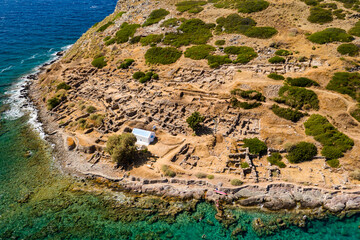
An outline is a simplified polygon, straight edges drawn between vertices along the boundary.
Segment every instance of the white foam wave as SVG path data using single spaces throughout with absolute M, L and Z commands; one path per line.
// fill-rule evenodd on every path
M 36 58 L 36 56 L 40 55 L 37 53 L 28 58 L 28 60 Z
M 11 65 L 1 70 L 0 73 L 2 73 L 11 69 L 12 69 L 13 66 Z
M 25 60 L 21 60 L 21 64 L 23 64 Z
M 65 51 L 69 49 L 74 45 L 72 44 L 68 45 L 67 45 L 61 48 L 62 51 Z
M 94 9 L 98 8 L 98 6 L 94 5 L 89 8 Z

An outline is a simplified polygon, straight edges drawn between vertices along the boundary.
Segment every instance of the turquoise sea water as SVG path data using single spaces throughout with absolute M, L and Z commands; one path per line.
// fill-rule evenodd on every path
M 343 218 L 327 217 L 321 220 L 307 221 L 306 226 L 301 228 L 287 222 L 285 227 L 276 222 L 279 217 L 286 219 L 290 218 L 288 214 L 270 214 L 254 211 L 232 210 L 225 213 L 229 216 L 227 221 L 220 222 L 215 218 L 216 210 L 212 205 L 205 203 L 194 204 L 190 202 L 183 203 L 179 202 L 169 204 L 160 199 L 148 196 L 132 196 L 117 192 L 110 192 L 97 187 L 92 181 L 86 183 L 63 174 L 57 169 L 55 160 L 51 157 L 51 147 L 41 138 L 42 134 L 34 130 L 34 126 L 41 129 L 26 99 L 19 98 L 23 76 L 34 71 L 35 67 L 53 58 L 56 52 L 73 43 L 87 29 L 113 11 L 116 0 L 0 0 L 0 109 L 1 113 L 0 128 L 0 239 L 203 239 L 360 239 L 360 215 Z M 257 217 L 263 220 L 265 226 L 270 226 L 262 232 L 257 231 L 252 225 Z M 237 236 L 233 235 L 235 229 L 239 230 Z

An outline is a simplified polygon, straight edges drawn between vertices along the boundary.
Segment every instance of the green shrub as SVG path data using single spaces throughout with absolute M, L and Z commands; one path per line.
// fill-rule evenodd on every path
M 317 155 L 317 149 L 315 145 L 311 143 L 305 142 L 301 142 L 297 144 L 292 146 L 287 156 L 286 156 L 288 160 L 292 163 L 298 163 L 306 161 L 310 161 L 314 158 L 313 157 Z
M 321 1 L 315 0 L 301 0 L 304 2 L 308 5 L 310 6 L 314 6 L 319 5 L 317 4 Z
M 359 47 L 357 45 L 353 44 L 349 43 L 351 44 L 341 44 L 337 49 L 338 52 L 343 55 L 356 56 L 359 54 Z
M 122 11 L 118 13 L 117 13 L 114 18 L 113 21 L 114 21 L 121 17 L 124 13 L 127 13 L 123 11 Z
M 107 142 L 106 146 L 106 150 L 110 155 L 113 161 L 117 163 L 117 167 L 122 166 L 127 166 L 131 164 L 136 158 L 138 152 L 135 145 L 136 141 L 137 141 L 135 136 L 131 133 L 122 133 L 124 134 L 110 136 Z
M 282 118 L 289 120 L 293 122 L 296 122 L 300 120 L 300 119 L 305 115 L 297 110 L 293 110 L 289 108 L 282 108 L 279 106 L 275 104 L 274 104 L 271 109 L 273 112 L 273 113 Z
M 356 26 L 352 27 L 349 31 L 349 34 L 360 37 L 360 21 L 358 21 L 355 25 Z
M 184 1 L 176 4 L 177 10 L 181 12 L 185 12 L 187 11 L 190 13 L 198 13 L 202 11 L 204 9 L 200 6 L 206 5 L 208 3 L 205 1 Z
M 309 109 L 311 108 L 317 110 L 319 109 L 319 101 L 317 96 L 316 93 L 310 90 L 298 87 L 286 86 L 282 86 L 279 91 L 279 95 L 280 97 L 274 100 L 280 103 L 285 103 L 285 104 L 294 108 L 302 109 L 304 107 L 305 109 Z
M 134 36 L 136 37 L 132 37 L 129 41 L 130 44 L 134 44 L 139 43 L 142 37 L 143 36 Z
M 225 53 L 234 55 L 238 55 L 237 59 L 233 62 L 235 63 L 238 63 L 245 64 L 249 62 L 258 56 L 254 49 L 250 47 L 243 46 L 237 47 L 239 46 L 228 46 L 230 47 L 226 47 L 224 50 Z
M 183 53 L 175 48 L 169 47 L 161 48 L 163 47 L 153 47 L 149 49 L 148 49 L 145 55 L 146 64 L 147 63 L 152 64 L 170 64 L 175 63 L 181 56 L 182 54 Z
M 249 28 L 244 34 L 245 36 L 253 38 L 265 39 L 269 39 L 270 38 L 279 32 L 274 28 L 272 27 L 251 27 L 253 28 Z
M 195 111 L 192 115 L 187 118 L 186 121 L 191 129 L 196 133 L 201 127 L 201 123 L 205 120 L 205 117 L 200 114 L 199 112 Z
M 86 108 L 86 112 L 90 114 L 90 113 L 94 113 L 96 110 L 97 109 L 93 106 L 89 106 Z
M 141 37 L 140 42 L 143 46 L 159 43 L 161 42 L 164 36 L 163 34 L 158 34 L 160 35 L 155 34 L 151 34 L 145 37 Z
M 132 77 L 137 80 L 138 80 L 143 77 L 145 77 L 145 73 L 140 71 L 136 72 L 135 72 Z
M 275 56 L 271 58 L 267 61 L 270 62 L 272 64 L 285 63 L 286 59 L 285 61 L 285 58 L 277 56 Z
M 92 62 L 91 64 L 95 67 L 99 69 L 100 69 L 106 66 L 107 64 L 105 60 L 105 57 L 101 56 L 102 57 L 95 58 Z
M 338 19 L 344 20 L 346 16 L 346 14 L 343 9 L 338 9 L 332 12 L 335 17 L 336 15 L 337 20 Z
M 238 101 L 238 99 L 234 97 L 232 97 L 230 101 L 231 106 L 235 108 L 251 109 L 261 106 L 262 104 L 258 102 L 254 102 L 250 103 L 246 102 L 242 102 Z
M 241 168 L 246 169 L 244 168 L 249 168 L 249 164 L 246 162 L 241 162 Z
M 199 172 L 195 174 L 196 177 L 202 179 L 207 177 L 207 174 Z
M 101 26 L 97 31 L 98 32 L 103 32 L 110 26 L 114 24 L 115 23 L 111 21 Z
M 319 7 L 324 8 L 333 9 L 337 9 L 337 7 L 336 3 L 323 3 L 319 5 Z
M 328 28 L 322 31 L 318 32 L 317 32 L 307 37 L 310 41 L 315 43 L 322 44 L 334 42 L 338 41 L 339 42 L 350 42 L 355 39 L 351 36 L 352 35 L 347 34 L 345 30 L 337 28 Z
M 333 146 L 324 146 L 321 152 L 321 153 L 325 158 L 329 160 L 330 159 L 336 159 L 340 158 L 344 156 L 342 151 L 339 149 Z
M 360 99 L 360 94 L 358 90 L 359 90 L 360 86 L 360 73 L 356 72 L 352 73 L 346 72 L 338 72 L 336 73 L 335 73 L 331 80 L 326 87 L 326 89 L 335 91 L 344 94 L 346 94 L 355 99 L 359 101 Z
M 310 10 L 310 16 L 308 17 L 308 21 L 312 23 L 317 23 L 322 24 L 326 23 L 331 22 L 333 21 L 332 12 L 333 11 L 325 9 L 318 7 L 312 7 Z
M 51 110 L 57 106 L 62 102 L 62 99 L 58 97 L 54 96 L 56 97 L 53 97 L 47 100 L 47 107 L 50 111 Z
M 105 42 L 106 47 L 107 46 L 114 44 L 116 41 L 116 39 L 114 38 L 110 39 Z
M 230 185 L 236 186 L 240 186 L 244 183 L 240 180 L 238 179 L 232 179 L 230 183 L 232 184 Z
M 263 101 L 263 103 L 266 99 L 264 95 L 263 97 L 263 94 L 255 90 L 249 90 L 245 91 L 240 89 L 234 89 L 230 92 L 232 95 L 236 95 L 241 97 L 245 99 L 252 100 Z
M 104 38 L 103 41 L 105 42 L 111 39 L 111 36 L 108 36 Z
M 202 20 L 198 19 L 191 19 L 183 22 L 178 29 L 178 33 L 168 33 L 165 35 L 164 44 L 171 45 L 176 47 L 185 46 L 192 44 L 198 45 L 201 44 L 206 44 L 208 40 L 212 37 L 211 29 L 214 27 L 213 24 L 205 24 Z
M 277 50 L 275 53 L 276 55 L 281 56 L 285 56 L 292 55 L 292 52 L 288 51 L 289 50 L 279 49 L 281 50 Z
M 69 90 L 71 87 L 67 84 L 64 82 L 62 82 L 58 84 L 56 89 L 57 91 L 61 89 Z
M 224 40 L 217 40 L 216 42 L 215 40 L 215 45 L 220 46 L 221 46 L 225 45 L 226 41 Z
M 211 180 L 212 179 L 214 179 L 214 175 L 207 175 L 207 178 Z
M 287 83 L 291 86 L 302 87 L 319 86 L 319 84 L 313 80 L 312 80 L 308 78 L 303 77 L 295 78 L 290 78 L 290 77 L 286 79 L 286 83 Z
M 100 114 L 93 114 L 89 116 L 89 120 L 88 121 L 95 127 L 99 127 L 101 126 L 103 122 L 104 116 Z
M 161 24 L 161 27 L 168 27 L 166 28 L 178 26 L 180 21 L 182 21 L 176 18 L 171 18 L 166 20 Z
M 343 153 L 351 149 L 354 145 L 354 141 L 344 134 L 340 132 L 324 117 L 318 114 L 310 115 L 310 118 L 304 123 L 305 129 L 305 133 L 308 135 L 314 136 L 315 140 L 321 143 L 323 147 L 328 146 L 333 147 L 339 150 Z M 327 149 L 326 151 L 334 154 L 335 150 L 333 149 Z
M 350 113 L 352 117 L 354 117 L 359 123 L 360 121 L 360 109 L 358 106 L 358 108 L 354 110 Z
M 271 73 L 266 77 L 276 80 L 283 80 L 286 78 L 281 75 L 275 73 Z
M 247 138 L 243 140 L 244 144 L 243 147 L 245 148 L 249 148 L 249 152 L 252 154 L 257 154 L 262 155 L 266 154 L 267 150 L 267 148 L 266 144 L 257 138 Z
M 133 36 L 136 32 L 137 28 L 141 27 L 140 26 L 139 24 L 129 24 L 126 22 L 125 22 L 120 26 L 120 30 L 116 32 L 115 39 L 116 43 L 121 44 L 119 43 L 124 43 L 128 41 L 130 37 L 134 37 Z
M 326 162 L 330 167 L 334 168 L 338 168 L 340 165 L 340 163 L 338 159 L 330 159 L 332 160 L 327 160 Z
M 121 69 L 127 69 L 136 61 L 133 59 L 125 59 L 120 65 L 118 68 Z
M 256 22 L 253 19 L 249 18 L 243 18 L 241 17 L 237 14 L 232 14 L 226 17 L 221 17 L 216 20 L 217 24 L 218 24 L 216 28 L 217 32 L 221 33 L 223 31 L 226 33 L 236 33 L 245 34 L 246 31 L 255 26 L 256 26 Z
M 157 74 L 153 74 L 152 77 L 152 79 L 157 80 L 159 79 L 159 75 Z
M 152 25 L 159 22 L 167 16 L 170 12 L 164 9 L 156 9 L 158 10 L 153 10 L 150 14 L 146 21 L 142 26 L 144 27 Z
M 268 9 L 269 4 L 267 1 L 261 0 L 243 0 L 237 2 L 236 7 L 240 13 L 247 13 L 258 12 L 266 9 L 267 7 Z
M 222 56 L 218 55 L 210 55 L 207 57 L 208 63 L 208 65 L 212 68 L 217 68 L 224 64 L 232 63 L 232 61 L 227 54 Z
M 208 45 L 199 45 L 197 46 L 193 46 L 187 49 L 184 54 L 186 56 L 184 57 L 190 58 L 194 60 L 206 59 L 210 54 L 212 52 L 216 50 L 216 48 L 212 46 Z
M 171 177 L 175 177 L 176 175 L 176 173 L 170 169 L 171 168 L 167 165 L 162 165 L 161 169 L 163 172 L 165 176 Z
M 285 168 L 286 166 L 286 164 L 280 160 L 282 160 L 282 158 L 281 154 L 277 152 L 273 152 L 267 159 L 271 165 L 275 165 L 281 168 Z

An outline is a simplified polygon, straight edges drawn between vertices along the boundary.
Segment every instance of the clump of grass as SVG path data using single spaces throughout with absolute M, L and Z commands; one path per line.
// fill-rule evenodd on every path
M 330 159 L 332 160 L 327 160 L 326 162 L 330 167 L 334 168 L 338 168 L 340 165 L 340 163 L 338 159 Z
M 119 43 L 124 43 L 128 41 L 130 37 L 132 37 L 136 32 L 137 28 L 141 27 L 140 26 L 139 24 L 129 24 L 126 22 L 125 22 L 120 26 L 120 30 L 116 32 L 115 39 L 116 43 L 121 44 Z
M 235 46 L 229 46 L 224 49 L 224 52 L 228 54 L 236 55 L 238 56 L 234 63 L 238 63 L 245 64 L 249 62 L 258 56 L 256 52 L 255 52 L 253 48 L 245 46 L 239 46 L 241 47 Z
M 313 157 L 317 155 L 317 149 L 315 145 L 311 143 L 305 142 L 301 142 L 297 144 L 290 147 L 290 149 L 288 155 L 286 156 L 288 160 L 292 163 L 298 163 L 306 161 L 310 161 L 314 158 Z
M 133 74 L 133 78 L 137 80 L 141 83 L 144 83 L 150 81 L 152 79 L 157 80 L 159 79 L 159 75 L 150 71 L 146 73 L 139 71 L 140 72 L 136 72 Z
M 253 109 L 258 107 L 262 105 L 260 102 L 240 102 L 237 98 L 233 97 L 232 97 L 230 101 L 231 106 L 235 108 L 249 109 Z
M 312 80 L 308 78 L 302 77 L 296 78 L 292 78 L 288 77 L 285 82 L 291 86 L 302 87 L 319 86 L 319 84 L 313 80 Z
M 312 7 L 310 10 L 310 16 L 308 17 L 308 21 L 312 23 L 317 23 L 322 24 L 330 22 L 334 21 L 333 20 L 332 12 L 333 11 L 318 7 Z
M 317 96 L 316 93 L 311 90 L 305 89 L 306 88 L 287 86 L 288 85 L 281 87 L 279 91 L 279 96 L 281 97 L 274 99 L 274 100 L 279 103 L 283 103 L 294 108 L 300 109 L 304 108 L 305 109 L 313 109 L 318 110 L 319 108 L 319 101 Z
M 137 71 L 139 72 L 135 72 L 132 77 L 137 80 L 145 76 L 145 73 L 141 71 Z
M 322 44 L 334 42 L 338 41 L 339 42 L 350 42 L 354 40 L 354 39 L 351 35 L 347 34 L 345 30 L 338 28 L 328 28 L 324 30 L 319 32 L 314 33 L 307 37 L 310 41 L 315 43 Z
M 274 28 L 272 27 L 253 27 L 249 29 L 244 33 L 245 36 L 253 38 L 264 39 L 268 39 L 272 37 L 273 36 L 279 32 Z
M 193 46 L 187 49 L 184 54 L 185 57 L 190 58 L 194 60 L 206 59 L 210 54 L 212 52 L 216 50 L 216 48 L 212 46 L 208 45 L 200 45 L 196 46 Z
M 286 166 L 286 165 L 282 160 L 281 162 L 282 158 L 281 154 L 277 152 L 273 152 L 267 159 L 271 165 L 275 165 L 281 168 L 285 168 Z
M 107 36 L 102 40 L 105 42 L 111 39 L 111 36 Z
M 113 21 L 109 21 L 109 22 L 101 26 L 97 31 L 98 32 L 103 32 L 110 26 L 114 24 L 114 22 Z
M 89 124 L 94 126 L 95 127 L 99 127 L 101 126 L 103 122 L 104 116 L 100 114 L 93 114 L 91 115 L 90 115 L 88 120 Z
M 183 22 L 178 29 L 178 32 L 174 33 L 168 33 L 165 35 L 164 44 L 171 45 L 176 47 L 185 46 L 192 44 L 198 45 L 201 44 L 206 44 L 207 42 L 212 36 L 211 29 L 215 26 L 212 24 L 207 24 L 199 19 L 191 19 Z
M 190 13 L 198 13 L 202 11 L 204 9 L 200 6 L 206 5 L 208 3 L 205 1 L 184 1 L 176 4 L 177 10 L 181 12 L 185 12 L 187 11 Z
M 207 178 L 211 180 L 212 179 L 214 179 L 214 175 L 207 175 Z
M 358 108 L 354 110 L 352 110 L 350 114 L 351 114 L 351 116 L 355 118 L 359 123 L 360 121 L 360 108 L 358 105 Z
M 127 69 L 136 61 L 133 59 L 125 59 L 125 60 L 121 62 L 121 64 L 117 67 L 120 69 Z
M 267 7 L 268 9 L 269 4 L 267 1 L 263 0 L 244 0 L 242 1 L 238 1 L 236 5 L 236 9 L 237 8 L 239 12 L 244 13 L 249 13 L 258 12 L 266 9 Z
M 278 56 L 275 56 L 271 58 L 267 61 L 270 63 L 275 64 L 281 63 L 285 63 L 286 59 L 282 57 Z
M 139 43 L 142 37 L 143 36 L 134 36 L 136 37 L 132 37 L 129 41 L 130 44 L 134 44 Z
M 171 168 L 167 165 L 162 165 L 161 169 L 163 172 L 165 176 L 171 177 L 175 177 L 176 175 L 176 173 L 170 169 Z
M 232 63 L 232 61 L 229 57 L 228 55 L 210 55 L 207 57 L 208 63 L 208 65 L 212 68 L 217 68 L 224 64 Z
M 88 106 L 86 109 L 86 112 L 90 114 L 91 113 L 93 113 L 97 110 L 96 107 L 92 106 Z
M 350 44 L 341 44 L 337 49 L 338 52 L 343 55 L 356 56 L 359 54 L 359 47 L 357 45 L 349 43 Z
M 246 162 L 241 162 L 241 168 L 246 169 L 244 168 L 249 168 L 249 164 Z
M 292 52 L 291 52 L 287 50 L 281 49 L 279 50 L 278 50 L 274 53 L 278 56 L 285 56 L 292 55 Z
M 349 31 L 349 34 L 360 37 L 360 21 L 358 21 L 355 25 L 356 26 L 352 27 Z
M 352 172 L 350 173 L 350 177 L 356 180 L 360 181 L 360 169 L 358 168 L 356 169 Z
M 215 45 L 220 46 L 221 46 L 225 45 L 226 41 L 224 40 L 217 40 L 216 42 L 215 40 Z
M 234 33 L 245 34 L 246 31 L 255 26 L 256 26 L 256 22 L 253 19 L 249 18 L 245 18 L 241 17 L 237 14 L 232 14 L 226 17 L 221 17 L 216 20 L 217 26 L 216 25 L 216 30 L 219 34 L 223 31 L 226 33 Z
M 240 186 L 244 183 L 240 180 L 238 179 L 232 179 L 230 183 L 232 184 L 230 185 L 236 186 Z
M 175 63 L 181 56 L 182 54 L 183 53 L 175 48 L 169 47 L 161 48 L 163 47 L 153 47 L 149 49 L 148 49 L 145 55 L 146 64 L 147 63 L 152 64 L 170 64 Z
M 180 22 L 184 21 L 184 19 L 171 18 L 166 20 L 161 24 L 161 27 L 168 27 L 166 28 L 178 26 Z
M 145 23 L 142 26 L 144 27 L 152 25 L 159 22 L 167 16 L 170 12 L 164 9 L 158 9 L 153 11 L 152 11 L 149 16 Z
M 271 109 L 273 112 L 273 113 L 282 118 L 292 121 L 292 122 L 296 122 L 300 120 L 304 115 L 304 114 L 297 110 L 293 110 L 289 108 L 283 108 L 275 104 L 274 104 Z
M 332 90 L 340 93 L 349 95 L 349 96 L 358 101 L 360 101 L 360 94 L 358 90 L 360 87 L 360 73 L 354 72 L 355 73 L 343 72 L 338 72 L 334 74 L 332 78 L 326 87 L 328 90 Z
M 239 96 L 243 98 L 243 99 L 252 100 L 260 101 L 264 102 L 266 99 L 264 95 L 263 97 L 263 94 L 255 90 L 247 90 L 247 91 L 239 89 L 234 89 L 229 92 L 233 95 Z
M 72 87 L 70 86 L 64 82 L 62 82 L 58 84 L 56 88 L 57 91 L 62 89 L 67 90 L 68 90 Z
M 267 77 L 275 80 L 284 80 L 285 78 L 285 77 L 276 73 L 269 73 L 271 74 L 267 75 Z
M 164 36 L 163 34 L 151 34 L 145 37 L 141 37 L 140 42 L 143 46 L 154 44 L 160 43 L 162 40 Z
M 195 174 L 196 177 L 202 179 L 207 177 L 207 174 L 199 172 Z
M 338 19 L 344 20 L 346 16 L 346 14 L 343 9 L 338 9 L 332 12 L 335 17 L 336 15 L 337 20 Z
M 100 69 L 106 66 L 107 64 L 107 63 L 104 56 L 100 56 L 98 57 L 93 59 L 93 61 L 91 63 L 93 66 L 99 69 Z
M 113 21 L 117 20 L 118 18 L 123 17 L 121 16 L 127 12 L 122 11 L 118 13 L 117 13 L 114 18 Z

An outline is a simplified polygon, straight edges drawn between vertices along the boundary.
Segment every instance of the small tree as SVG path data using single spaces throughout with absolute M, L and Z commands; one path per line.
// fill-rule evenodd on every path
M 249 152 L 253 154 L 257 154 L 262 155 L 266 154 L 267 150 L 267 145 L 263 142 L 257 138 L 251 138 L 247 139 L 243 139 L 244 143 L 243 147 L 247 148 L 247 147 L 249 148 Z
M 301 142 L 297 144 L 292 146 L 290 149 L 289 154 L 286 156 L 288 160 L 292 163 L 298 163 L 312 160 L 315 155 L 316 157 L 317 151 L 317 149 L 315 145 L 311 143 L 305 142 Z
M 120 135 L 114 135 L 110 137 L 109 138 L 107 142 L 106 149 L 106 150 L 111 156 L 113 161 L 117 163 L 117 167 L 122 166 L 126 166 L 133 162 L 134 159 L 137 153 L 137 150 L 135 146 L 136 141 L 136 137 L 131 133 L 124 133 Z
M 192 113 L 192 115 L 186 119 L 186 121 L 191 129 L 196 133 L 200 128 L 201 127 L 201 123 L 204 121 L 205 117 L 200 115 L 200 113 L 196 111 L 197 112 Z

